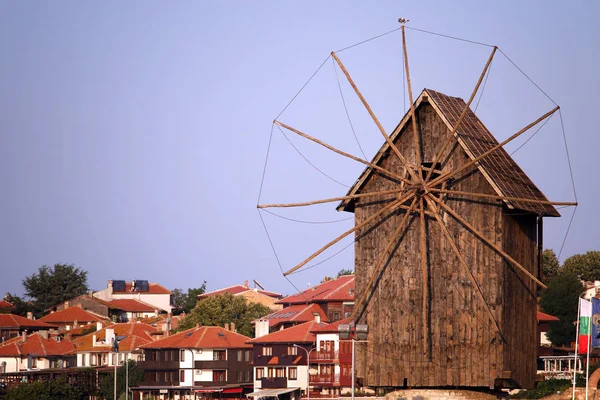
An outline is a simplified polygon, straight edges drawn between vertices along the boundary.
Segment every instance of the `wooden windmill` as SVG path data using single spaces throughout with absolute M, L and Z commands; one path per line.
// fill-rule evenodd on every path
M 297 207 L 330 202 L 341 202 L 336 209 L 355 213 L 355 226 L 327 244 L 285 274 L 293 273 L 348 235 L 356 234 L 355 267 L 356 285 L 355 322 L 369 325 L 369 342 L 357 346 L 357 375 L 370 387 L 495 387 L 507 385 L 532 388 L 536 371 L 536 295 L 538 287 L 545 287 L 540 278 L 540 257 L 542 248 L 543 216 L 559 217 L 554 205 L 575 205 L 574 202 L 550 202 L 502 147 L 552 115 L 558 106 L 500 143 L 469 108 L 497 50 L 495 46 L 468 102 L 426 88 L 413 100 L 404 29 L 401 25 L 410 109 L 390 135 L 385 131 L 337 55 L 332 55 L 386 140 L 371 162 L 346 153 L 279 121 L 275 124 L 365 165 L 365 169 L 346 196 L 291 204 L 265 204 L 258 207 Z

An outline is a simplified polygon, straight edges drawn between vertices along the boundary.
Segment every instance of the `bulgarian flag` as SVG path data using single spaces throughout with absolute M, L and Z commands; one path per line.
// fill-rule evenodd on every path
M 578 354 L 584 354 L 588 353 L 589 349 L 589 341 L 591 333 L 592 304 L 590 301 L 580 298 L 579 301 L 580 314 L 579 323 L 579 333 Z

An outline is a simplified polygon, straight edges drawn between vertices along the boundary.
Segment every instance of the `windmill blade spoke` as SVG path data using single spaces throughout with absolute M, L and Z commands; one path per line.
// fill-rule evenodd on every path
M 405 178 L 400 175 L 387 170 L 377 165 L 343 151 L 339 150 L 328 144 L 305 133 L 298 130 L 279 121 L 275 120 L 274 123 L 279 126 L 284 128 L 296 134 L 322 146 L 336 153 L 368 166 L 382 173 L 391 178 L 407 183 L 412 183 L 411 181 Z
M 301 268 L 320 254 L 350 234 L 360 229 L 388 211 L 392 211 L 398 206 L 411 199 L 414 195 L 414 193 L 407 193 L 401 197 L 396 201 L 391 202 L 376 212 L 359 224 L 347 231 L 330 242 L 314 253 L 302 262 L 283 274 L 286 276 Z
M 387 190 L 374 192 L 364 193 L 357 194 L 331 198 L 303 202 L 293 203 L 282 203 L 268 204 L 258 205 L 257 208 L 277 208 L 296 207 L 300 207 L 313 205 L 347 200 L 361 198 L 374 197 L 382 195 L 391 194 L 397 194 L 403 191 L 403 189 L 393 189 Z
M 501 255 L 508 261 L 524 273 L 541 287 L 545 288 L 548 287 L 544 284 L 536 277 L 518 262 L 508 254 L 495 244 L 487 238 L 485 236 L 458 214 L 450 207 L 439 200 L 434 196 L 430 196 L 434 201 L 450 214 L 459 222 L 468 229 L 476 236 L 482 240 L 495 250 Z
M 357 95 L 367 110 L 373 120 L 384 137 L 386 141 L 393 151 L 398 157 L 402 164 L 406 167 L 414 182 L 422 181 L 422 177 L 416 174 L 414 170 L 410 166 L 403 155 L 395 145 L 377 118 L 364 97 L 361 93 L 343 64 L 333 51 L 331 55 L 339 66 Z
M 434 212 L 435 218 L 448 241 L 452 249 L 466 273 L 482 303 L 483 303 L 499 335 L 503 338 L 503 336 L 497 321 L 484 297 L 481 289 L 474 277 L 471 270 L 459 250 L 455 242 L 441 218 L 438 214 L 437 206 L 431 200 L 439 201 L 432 195 L 427 195 L 425 199 Z
M 487 61 L 487 62 L 471 95 L 471 96 L 464 109 L 449 135 L 440 150 L 435 156 L 433 160 L 432 166 L 435 166 L 439 160 L 443 159 L 443 155 L 447 148 L 453 140 L 459 126 L 466 115 L 469 109 L 470 105 L 474 99 L 483 80 L 487 72 L 495 54 L 497 50 L 497 46 L 494 46 L 493 50 Z M 429 171 L 426 176 L 425 181 L 428 182 L 431 178 L 433 171 Z
M 435 179 L 427 185 L 432 187 L 438 184 L 455 176 L 466 169 L 475 164 L 485 157 L 501 148 L 505 145 L 521 135 L 540 122 L 549 117 L 560 108 L 557 105 L 556 107 L 539 118 L 505 140 L 484 153 L 468 162 L 461 167 L 453 171 L 451 171 Z
M 565 206 L 576 206 L 579 204 L 576 202 L 562 202 L 548 201 L 533 199 L 514 197 L 505 196 L 501 196 L 489 194 L 469 192 L 449 190 L 438 189 L 434 188 L 430 188 L 429 191 L 432 192 L 438 192 L 438 193 L 455 195 L 476 197 L 483 198 L 487 198 L 499 200 L 512 201 L 525 202 L 529 203 L 546 205 Z
M 415 150 L 416 162 L 418 169 L 419 176 L 422 176 L 422 162 L 421 153 L 420 136 L 417 127 L 415 109 L 413 99 L 412 87 L 411 84 L 409 67 L 407 50 L 405 30 L 404 23 L 401 27 L 402 33 L 402 38 L 404 58 L 404 62 L 409 99 L 411 111 L 411 116 L 413 133 Z
M 368 301 L 372 295 L 375 289 L 374 285 L 382 273 L 388 258 L 392 250 L 404 231 L 405 226 L 417 203 L 417 199 L 414 197 L 412 202 L 397 228 L 393 233 L 376 265 L 373 269 L 373 273 L 367 282 L 366 289 L 356 304 L 356 309 L 360 311 L 355 320 L 357 322 L 361 320 L 368 305 Z

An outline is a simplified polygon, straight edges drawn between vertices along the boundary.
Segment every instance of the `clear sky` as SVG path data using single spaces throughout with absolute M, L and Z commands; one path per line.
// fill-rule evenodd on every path
M 599 110 L 600 3 L 593 1 L 554 2 L 542 1 L 473 2 L 357 1 L 248 2 L 218 1 L 110 1 L 0 2 L 0 292 L 22 293 L 21 280 L 44 264 L 73 263 L 88 271 L 90 288 L 103 289 L 108 279 L 146 279 L 173 288 L 197 287 L 206 279 L 209 290 L 255 279 L 269 290 L 290 293 L 296 290 L 283 278 L 255 209 L 272 121 L 331 52 L 397 28 L 399 16 L 410 20 L 408 26 L 497 45 L 561 107 L 580 204 L 561 257 L 600 248 L 600 217 L 596 205 L 600 190 L 597 174 Z M 345 194 L 363 168 L 288 135 L 293 144 L 317 167 L 342 185 L 322 175 L 302 159 L 279 132 L 275 131 L 260 202 L 299 201 Z M 410 63 L 415 96 L 425 87 L 467 99 L 491 49 L 407 30 Z M 390 131 L 404 114 L 400 33 L 394 33 L 339 54 L 385 127 Z M 477 113 L 500 141 L 552 108 L 554 104 L 529 83 L 501 54 L 495 58 Z M 361 154 L 346 117 L 330 59 L 315 78 L 279 119 L 355 154 Z M 573 200 L 559 117 L 555 117 L 513 157 L 550 199 Z M 263 214 L 284 269 L 288 269 L 335 236 L 352 226 L 352 219 L 330 224 L 301 224 Z M 343 79 L 339 82 L 361 145 L 369 158 L 382 145 L 382 138 Z M 319 266 L 290 277 L 299 289 L 343 268 L 352 268 L 352 246 Z M 336 213 L 332 204 L 311 209 L 280 211 L 285 217 L 314 221 L 345 220 L 353 215 Z M 546 222 L 545 245 L 559 251 L 572 210 L 565 209 L 562 218 Z M 346 239 L 330 255 L 352 243 Z

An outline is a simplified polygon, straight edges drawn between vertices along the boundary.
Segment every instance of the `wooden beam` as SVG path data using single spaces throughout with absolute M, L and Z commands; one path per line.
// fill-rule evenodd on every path
M 396 201 L 394 201 L 385 206 L 365 220 L 336 238 L 318 250 L 302 262 L 286 272 L 282 275 L 286 276 L 301 268 L 324 251 L 350 234 L 365 226 L 383 214 L 388 211 L 392 211 L 398 206 L 411 199 L 415 194 L 411 192 L 402 196 Z
M 507 260 L 524 273 L 530 278 L 543 288 L 546 288 L 546 285 L 544 284 L 513 258 L 492 242 L 481 233 L 453 210 L 448 206 L 439 200 L 434 196 L 430 196 L 435 202 L 443 208 L 457 220 L 466 227 L 474 234 L 486 243 L 495 250 Z
M 412 184 L 413 182 L 397 174 L 387 170 L 377 165 L 345 152 L 337 149 L 330 145 L 324 142 L 298 130 L 287 125 L 279 121 L 275 120 L 274 123 L 298 135 L 316 143 L 336 153 L 368 166 L 376 170 L 381 172 L 387 176 L 401 181 L 403 182 Z
M 493 147 L 481 155 L 463 165 L 463 166 L 453 171 L 449 171 L 449 172 L 435 179 L 429 183 L 430 188 L 434 186 L 445 180 L 449 179 L 473 165 L 485 157 L 501 148 L 506 144 L 513 140 L 543 120 L 550 116 L 561 107 L 557 106 L 555 108 L 548 112 L 513 135 L 504 141 Z
M 360 310 L 359 314 L 356 316 L 355 320 L 356 324 L 360 321 L 366 310 L 367 304 L 365 302 L 371 295 L 372 290 L 374 290 L 374 285 L 378 277 L 381 273 L 387 259 L 390 255 L 390 253 L 399 239 L 412 212 L 415 208 L 418 200 L 414 197 L 412 202 L 400 223 L 392 234 L 382 254 L 378 260 L 368 281 L 366 286 L 366 290 L 362 293 L 360 299 L 355 304 L 355 311 Z
M 295 203 L 269 204 L 258 205 L 257 208 L 274 208 L 297 207 L 308 206 L 318 204 L 361 198 L 379 196 L 377 195 L 396 194 L 402 191 L 404 189 L 394 189 L 390 190 L 387 190 L 375 192 L 355 194 L 356 195 L 350 195 L 339 197 L 317 200 Z
M 445 190 L 433 188 L 428 188 L 428 192 L 437 192 L 445 194 L 486 198 L 498 200 L 511 201 L 524 202 L 536 204 L 550 205 L 563 206 L 576 206 L 579 204 L 576 202 L 556 202 L 544 200 L 531 199 L 525 198 L 502 196 L 489 194 L 468 192 L 460 191 L 449 190 Z
M 410 76 L 408 60 L 406 40 L 405 29 L 404 25 L 401 26 L 404 58 L 404 61 L 409 99 L 411 111 L 411 116 L 413 132 L 415 151 L 416 158 L 416 162 L 418 169 L 419 176 L 423 177 L 422 176 L 422 163 L 421 154 L 420 137 L 417 128 L 415 109 L 413 98 Z
M 452 141 L 462 121 L 466 115 L 469 109 L 470 105 L 474 99 L 483 80 L 487 72 L 495 54 L 497 50 L 497 46 L 494 46 L 493 50 L 487 61 L 485 66 L 469 99 L 459 118 L 453 128 L 440 150 L 435 156 L 432 165 L 434 168 L 438 161 L 442 159 L 445 151 Z M 426 176 L 425 180 L 427 183 L 431 179 L 432 171 L 429 171 Z
M 484 305 L 500 337 L 504 339 L 501 330 L 488 304 L 483 296 L 483 294 L 479 285 L 475 279 L 470 269 L 443 221 L 439 215 L 438 210 L 432 200 L 439 201 L 435 196 L 428 194 L 424 197 L 430 207 L 434 211 L 436 220 L 440 226 L 442 231 L 446 236 L 451 247 L 458 259 L 461 265 L 465 271 L 474 288 L 477 295 Z M 437 204 L 444 205 L 441 201 Z
M 333 51 L 331 54 L 333 58 L 339 66 L 359 98 L 367 110 L 369 114 L 377 126 L 383 136 L 390 147 L 398 157 L 402 164 L 407 167 L 407 170 L 411 176 L 414 182 L 418 182 L 422 181 L 422 177 L 417 175 L 413 169 L 409 165 L 405 158 L 395 145 L 391 139 L 388 135 L 376 116 L 363 96 L 355 84 L 348 72 L 344 66 L 341 61 Z
M 422 197 L 419 199 L 420 211 L 420 233 L 421 238 L 420 242 L 421 250 L 422 287 L 423 294 L 422 295 L 422 312 L 423 334 L 423 339 L 424 353 L 428 359 L 429 357 L 429 345 L 428 312 L 429 287 L 428 282 L 429 278 L 427 258 L 427 245 L 426 234 L 424 201 Z

